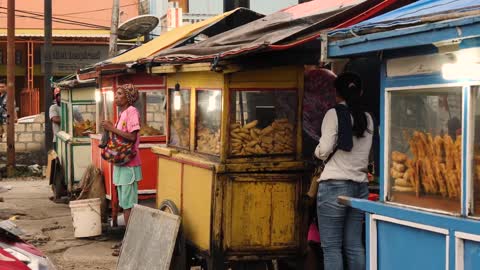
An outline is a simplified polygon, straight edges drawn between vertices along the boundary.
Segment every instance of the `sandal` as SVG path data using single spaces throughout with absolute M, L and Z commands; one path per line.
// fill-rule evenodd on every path
M 120 255 L 120 249 L 114 249 L 112 253 L 112 256 L 116 256 L 116 257 Z
M 121 245 L 122 247 L 122 242 L 117 242 L 119 243 L 114 243 L 116 244 L 112 245 L 111 249 L 120 249 Z

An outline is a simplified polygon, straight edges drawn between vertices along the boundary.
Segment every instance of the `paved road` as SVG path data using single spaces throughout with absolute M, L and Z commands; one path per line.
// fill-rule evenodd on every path
M 51 195 L 48 183 L 45 179 L 36 178 L 22 178 L 24 179 L 6 180 L 0 181 L 0 187 L 12 186 L 11 190 L 5 193 L 0 193 L 0 197 L 4 197 L 4 202 L 0 202 L 0 218 L 16 217 L 15 223 L 27 233 L 26 240 L 35 245 L 48 255 L 60 270 L 80 269 L 83 270 L 111 270 L 115 269 L 117 258 L 111 256 L 112 250 L 109 248 L 121 237 L 121 233 L 111 233 L 95 239 L 75 239 L 73 233 L 72 220 L 68 204 L 56 204 L 47 199 Z

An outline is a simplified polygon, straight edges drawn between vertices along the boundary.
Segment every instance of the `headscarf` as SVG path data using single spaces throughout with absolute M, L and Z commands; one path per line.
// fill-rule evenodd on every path
M 137 89 L 135 88 L 133 84 L 125 84 L 121 86 L 120 85 L 119 89 L 122 89 L 127 99 L 127 101 L 129 105 L 133 105 L 138 99 L 139 97 L 139 93 Z

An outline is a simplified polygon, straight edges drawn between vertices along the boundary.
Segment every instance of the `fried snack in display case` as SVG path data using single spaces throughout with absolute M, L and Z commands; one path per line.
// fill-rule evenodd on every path
M 454 212 L 460 212 L 460 207 L 462 167 L 461 161 L 462 147 L 461 123 L 462 119 L 462 95 L 461 88 L 396 91 L 391 92 L 390 136 L 390 165 L 388 172 L 391 190 L 390 199 L 392 201 L 415 206 Z
M 197 104 L 196 147 L 196 151 L 209 154 L 219 155 L 220 151 L 220 135 L 221 113 L 221 90 L 197 90 Z
M 169 111 L 169 145 L 171 146 L 189 149 L 190 133 L 190 90 L 178 89 L 169 89 L 170 104 Z
M 147 136 L 157 136 L 164 135 L 165 131 L 165 105 L 164 107 L 165 99 L 165 94 L 163 90 L 150 90 L 146 91 L 139 91 L 139 98 L 135 105 L 140 114 L 140 125 L 141 123 L 140 135 L 144 137 Z
M 232 156 L 266 155 L 271 154 L 291 154 L 295 152 L 296 142 L 296 129 L 295 127 L 297 107 L 297 94 L 296 90 L 269 90 L 232 90 L 231 101 L 230 123 L 229 128 L 230 146 L 229 151 Z
M 96 116 L 96 104 L 87 104 L 83 105 L 72 105 L 73 133 L 73 137 L 86 137 L 90 134 L 96 134 L 96 124 L 95 120 Z

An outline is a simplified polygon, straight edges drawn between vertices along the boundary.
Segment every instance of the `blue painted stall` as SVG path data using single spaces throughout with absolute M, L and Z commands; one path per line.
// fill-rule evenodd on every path
M 380 115 L 380 202 L 346 198 L 341 198 L 343 202 L 366 212 L 366 241 L 368 270 L 383 269 L 387 270 L 404 269 L 480 269 L 480 2 L 476 0 L 422 0 L 346 29 L 335 30 L 328 34 L 328 59 L 376 58 L 381 60 Z

